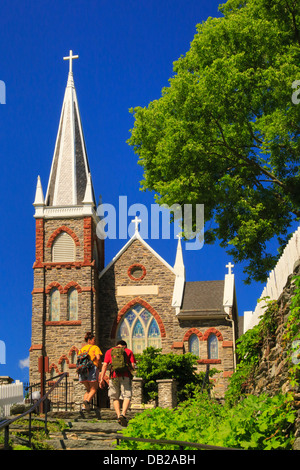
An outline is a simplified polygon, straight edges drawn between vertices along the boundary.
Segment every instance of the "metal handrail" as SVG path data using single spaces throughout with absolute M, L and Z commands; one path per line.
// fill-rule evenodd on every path
M 186 447 L 192 447 L 203 450 L 243 450 L 243 449 L 223 447 L 205 444 L 195 443 L 182 441 L 170 440 L 163 440 L 165 439 L 159 440 L 154 439 L 140 438 L 130 437 L 119 434 L 116 437 L 117 441 L 117 445 L 119 445 L 119 440 L 123 440 L 152 443 L 155 444 L 178 445 L 181 451 Z
M 61 374 L 55 384 L 49 389 L 47 393 L 36 402 L 30 409 L 19 415 L 14 418 L 4 420 L 4 421 L 0 422 L 0 430 L 4 428 L 4 448 L 5 450 L 9 449 L 9 426 L 16 421 L 24 417 L 29 414 L 29 446 L 31 446 L 31 415 L 34 410 L 39 407 L 41 403 L 45 401 L 52 392 L 64 378 L 68 376 L 67 372 Z M 47 434 L 47 405 L 45 408 L 45 431 Z

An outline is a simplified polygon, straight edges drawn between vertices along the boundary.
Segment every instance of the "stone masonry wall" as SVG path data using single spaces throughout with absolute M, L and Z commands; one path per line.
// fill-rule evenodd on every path
M 103 352 L 115 345 L 115 341 L 118 325 L 123 315 L 137 303 L 142 304 L 153 314 L 160 328 L 162 343 L 162 354 L 168 353 L 183 354 L 188 352 L 188 341 L 191 334 L 196 333 L 199 339 L 200 355 L 198 363 L 198 371 L 206 371 L 207 364 L 221 372 L 214 377 L 215 383 L 215 395 L 223 397 L 227 386 L 228 379 L 232 374 L 234 369 L 232 324 L 225 320 L 189 320 L 179 321 L 172 306 L 172 300 L 175 276 L 161 261 L 138 240 L 135 240 L 103 275 L 99 281 L 99 306 L 100 310 L 99 321 L 99 345 Z M 208 359 L 207 340 L 210 333 L 216 334 L 218 341 L 219 356 L 218 360 Z M 132 279 L 129 274 L 130 267 L 136 263 L 142 266 L 144 275 L 137 281 Z M 146 293 L 149 286 L 153 287 L 153 294 Z
M 95 232 L 96 228 L 91 216 L 83 219 L 54 219 L 46 220 L 36 219 L 36 259 L 34 265 L 34 282 L 32 294 L 32 342 L 30 350 L 30 382 L 40 382 L 40 375 L 37 368 L 38 358 L 43 354 L 49 357 L 50 370 L 56 375 L 63 371 L 68 371 L 71 377 L 75 377 L 75 363 L 76 359 L 75 354 L 84 342 L 84 336 L 87 331 L 96 331 L 97 287 L 98 276 L 93 257 L 93 246 L 96 239 Z M 75 262 L 52 262 L 51 252 L 53 243 L 57 235 L 63 231 L 67 232 L 73 239 L 76 251 Z M 78 295 L 78 319 L 70 322 L 67 317 L 68 303 L 68 290 L 72 287 L 76 288 Z M 60 321 L 51 321 L 49 314 L 50 310 L 50 292 L 54 286 L 60 291 Z
M 300 383 L 296 388 L 292 388 L 289 379 L 289 352 L 283 340 L 283 336 L 286 330 L 286 325 L 290 312 L 290 307 L 294 289 L 292 279 L 295 275 L 300 276 L 300 266 L 297 264 L 292 275 L 289 276 L 287 283 L 277 302 L 278 304 L 278 313 L 276 318 L 277 328 L 273 338 L 265 340 L 261 352 L 261 358 L 255 374 L 245 385 L 245 392 L 257 395 L 262 393 L 266 393 L 272 396 L 281 393 L 286 393 L 292 391 L 295 399 L 294 403 L 298 416 L 296 422 L 295 430 L 296 440 L 294 446 L 295 449 L 300 449 Z

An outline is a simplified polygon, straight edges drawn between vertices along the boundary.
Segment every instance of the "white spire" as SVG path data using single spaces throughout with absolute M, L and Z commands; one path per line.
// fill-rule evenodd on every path
M 183 260 L 182 248 L 181 243 L 181 236 L 179 235 L 177 235 L 178 239 L 177 249 L 175 262 L 174 267 L 174 269 L 177 275 L 184 276 L 185 276 L 185 268 Z
M 88 179 L 86 187 L 85 195 L 83 200 L 83 204 L 94 204 L 93 194 L 91 178 L 91 174 L 89 172 L 88 177 Z
M 176 308 L 176 314 L 179 313 L 182 302 L 185 283 L 185 268 L 183 260 L 182 248 L 181 243 L 181 236 L 177 235 L 178 239 L 176 257 L 174 266 L 174 270 L 176 275 L 174 286 L 172 302 L 172 306 Z
M 41 183 L 40 176 L 38 176 L 37 181 L 36 189 L 35 198 L 33 205 L 35 208 L 35 217 L 39 217 L 43 215 L 43 208 L 45 204 L 43 192 Z
M 72 66 L 72 59 L 80 57 L 70 51 L 70 55 L 63 60 L 69 60 L 69 75 L 64 97 L 59 125 L 51 169 L 45 202 L 47 206 L 57 206 L 62 207 L 77 206 L 81 206 L 87 195 L 86 193 L 89 179 L 90 170 L 87 156 L 75 87 L 74 86 Z M 93 198 L 94 195 L 92 187 L 90 189 Z

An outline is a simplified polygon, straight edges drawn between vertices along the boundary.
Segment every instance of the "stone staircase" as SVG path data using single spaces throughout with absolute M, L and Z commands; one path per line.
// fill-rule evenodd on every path
M 82 411 L 74 412 L 67 412 L 61 411 L 48 413 L 48 422 L 59 420 L 64 420 L 67 426 L 62 432 L 53 432 L 49 431 L 47 438 L 44 442 L 53 449 L 58 450 L 105 450 L 110 451 L 114 449 L 116 445 L 116 439 L 118 432 L 124 429 L 117 421 L 115 411 L 108 409 L 96 409 L 89 412 Z M 138 411 L 133 410 L 127 413 L 128 421 L 133 418 Z M 18 421 L 10 427 L 12 432 L 18 428 Z

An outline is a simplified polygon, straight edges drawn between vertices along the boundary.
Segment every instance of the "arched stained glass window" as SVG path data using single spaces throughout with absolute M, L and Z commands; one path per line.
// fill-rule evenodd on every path
M 122 340 L 126 341 L 128 348 L 132 350 L 135 354 L 140 354 L 148 347 L 161 348 L 161 336 L 159 327 L 157 321 L 149 311 L 140 304 L 137 304 L 127 312 L 123 317 L 120 322 L 117 333 L 117 340 L 123 339 Z
M 60 293 L 58 289 L 56 288 L 52 288 L 50 294 L 50 311 L 49 320 L 52 321 L 59 321 L 60 319 Z
M 188 346 L 189 344 L 189 352 L 199 357 L 200 353 L 199 348 L 199 339 L 196 334 L 192 334 L 189 339 Z
M 218 340 L 216 335 L 211 333 L 208 339 L 208 359 L 218 359 Z
M 70 288 L 68 292 L 68 320 L 73 321 L 77 320 L 78 318 L 78 293 L 76 288 Z

